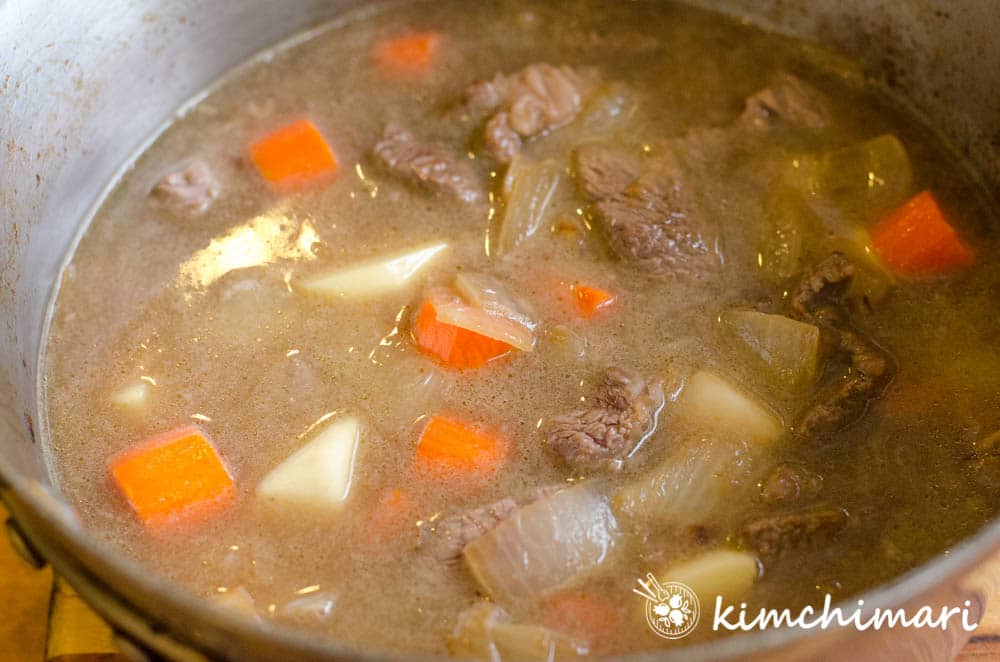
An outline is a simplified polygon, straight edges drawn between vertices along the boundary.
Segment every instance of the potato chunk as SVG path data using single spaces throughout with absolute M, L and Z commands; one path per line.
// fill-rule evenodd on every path
M 426 266 L 448 246 L 444 242 L 426 246 L 398 255 L 318 273 L 299 279 L 297 286 L 307 293 L 329 297 L 360 299 L 369 298 L 402 289 L 409 283 L 420 270 Z
M 267 475 L 258 486 L 256 492 L 259 499 L 277 505 L 312 509 L 329 512 L 339 510 L 349 495 L 356 457 L 360 441 L 361 424 L 357 418 L 348 417 L 332 421 L 307 444 L 296 451 Z
M 679 582 L 685 584 L 697 595 L 703 610 L 711 610 L 717 596 L 721 596 L 725 604 L 731 604 L 744 598 L 760 574 L 760 568 L 757 558 L 750 553 L 724 549 L 716 549 L 704 553 L 687 561 L 673 564 L 656 575 L 661 582 Z
M 783 433 L 781 422 L 761 403 L 726 380 L 709 371 L 700 371 L 689 379 L 679 397 L 677 414 L 687 423 L 699 429 L 714 431 L 732 438 L 744 439 L 755 444 L 766 446 L 773 444 Z

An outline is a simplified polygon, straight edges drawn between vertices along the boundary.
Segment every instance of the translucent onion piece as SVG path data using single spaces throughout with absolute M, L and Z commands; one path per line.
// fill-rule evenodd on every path
M 535 340 L 533 330 L 517 320 L 491 314 L 484 310 L 467 302 L 446 288 L 434 288 L 428 292 L 427 299 L 435 310 L 436 318 L 439 322 L 466 329 L 499 341 L 505 342 L 522 351 L 533 351 Z
M 211 603 L 231 613 L 237 614 L 255 621 L 262 620 L 256 610 L 255 601 L 245 587 L 241 586 L 237 586 L 226 591 L 226 592 L 213 595 L 210 599 Z
M 505 206 L 498 230 L 495 245 L 497 253 L 501 255 L 510 253 L 523 241 L 535 234 L 542 225 L 548 210 L 556 196 L 557 190 L 563 178 L 563 172 L 555 160 L 547 160 L 536 163 L 523 156 L 518 155 L 511 163 L 504 181 L 503 194 Z
M 730 311 L 723 314 L 722 320 L 732 335 L 737 345 L 755 360 L 756 366 L 762 368 L 767 381 L 776 383 L 787 389 L 802 390 L 812 385 L 815 380 L 819 353 L 820 332 L 816 326 L 791 319 L 781 315 L 768 314 L 755 311 Z
M 896 278 L 875 253 L 872 244 L 870 234 L 863 228 L 855 228 L 831 240 L 832 249 L 841 251 L 855 262 L 858 268 L 845 295 L 848 300 L 856 304 L 874 304 L 880 302 L 897 282 Z
M 546 331 L 546 336 L 554 351 L 558 352 L 559 356 L 565 360 L 580 360 L 586 357 L 588 344 L 586 336 L 565 325 L 558 324 L 551 327 Z
M 912 192 L 912 168 L 905 148 L 895 135 L 885 134 L 867 141 L 825 153 L 820 159 L 818 173 L 820 188 L 819 195 L 828 199 L 830 203 L 869 220 L 873 220 L 879 215 L 903 202 Z
M 625 84 L 618 82 L 610 82 L 599 86 L 589 95 L 576 119 L 564 128 L 547 136 L 545 140 L 532 144 L 533 154 L 541 158 L 553 158 L 559 163 L 567 163 L 570 155 L 574 149 L 587 142 L 613 142 L 617 140 L 633 138 L 636 128 L 633 120 L 637 113 L 639 102 L 636 93 Z
M 334 614 L 337 601 L 337 595 L 331 592 L 319 592 L 306 595 L 291 601 L 280 607 L 280 615 L 302 623 L 315 625 L 327 622 Z
M 498 602 L 510 604 L 537 599 L 547 591 L 605 563 L 615 548 L 618 537 L 618 527 L 607 499 L 595 484 L 587 482 L 561 491 L 521 508 L 494 529 L 467 545 L 463 553 L 469 569 L 488 594 Z
M 702 437 L 673 448 L 660 465 L 647 474 L 621 488 L 613 500 L 615 514 L 631 522 L 661 528 L 709 524 L 721 524 L 716 517 L 724 504 L 740 498 L 753 484 L 760 471 L 751 446 L 748 442 L 714 437 Z
M 565 129 L 566 134 L 572 133 L 575 141 L 606 139 L 625 128 L 636 113 L 638 104 L 633 92 L 622 83 L 612 82 L 600 86 L 588 99 L 575 122 Z
M 762 404 L 726 380 L 710 372 L 700 371 L 687 380 L 675 404 L 672 424 L 683 433 L 691 434 L 672 447 L 658 467 L 618 491 L 614 498 L 614 512 L 623 518 L 635 522 L 661 527 L 711 524 L 724 525 L 720 519 L 725 512 L 730 518 L 738 515 L 738 504 L 747 500 L 749 492 L 770 461 L 770 448 L 784 433 L 780 421 Z
M 905 201 L 913 192 L 912 166 L 904 146 L 894 135 L 886 134 L 867 141 L 816 155 L 807 155 L 794 159 L 781 175 L 781 183 L 798 189 L 827 224 L 853 227 L 859 222 L 870 222 L 878 219 L 881 215 Z M 830 227 L 830 231 L 841 235 L 843 228 Z
M 508 614 L 501 608 L 491 603 L 479 603 L 461 613 L 454 631 L 448 641 L 448 648 L 451 655 L 460 658 L 490 660 L 495 662 L 514 661 L 541 661 L 575 659 L 587 653 L 587 646 L 560 633 L 535 625 L 523 625 L 511 623 Z
M 483 273 L 463 272 L 456 277 L 454 285 L 456 289 L 467 302 L 476 306 L 492 316 L 509 320 L 518 323 L 532 333 L 538 324 L 526 302 L 516 300 L 507 290 L 505 286 L 497 279 Z
M 150 386 L 144 381 L 140 381 L 131 382 L 114 391 L 110 396 L 110 401 L 115 405 L 124 409 L 138 412 L 146 408 L 150 400 Z
M 764 218 L 760 225 L 758 245 L 759 266 L 771 281 L 780 282 L 799 274 L 802 270 L 804 254 L 804 245 L 807 239 L 820 235 L 822 228 L 820 219 L 806 202 L 803 194 L 791 186 L 780 185 L 767 196 L 764 205 Z

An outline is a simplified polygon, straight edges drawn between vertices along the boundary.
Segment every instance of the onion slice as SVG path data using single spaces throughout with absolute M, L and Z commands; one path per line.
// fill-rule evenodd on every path
M 448 649 L 452 656 L 467 659 L 480 659 L 497 661 L 540 661 L 578 659 L 588 653 L 586 645 L 566 635 L 537 625 L 515 624 L 503 609 L 494 604 L 482 602 L 474 605 L 460 614 L 454 631 L 448 641 Z
M 428 293 L 427 300 L 434 307 L 437 320 L 443 323 L 465 329 L 508 344 L 520 350 L 529 352 L 533 350 L 535 342 L 534 328 L 538 325 L 513 299 L 498 281 L 481 274 L 461 274 L 456 278 L 455 288 L 462 296 L 458 296 L 445 288 L 435 288 Z
M 652 526 L 658 530 L 708 524 L 720 525 L 720 512 L 725 503 L 743 500 L 761 473 L 760 463 L 755 461 L 753 450 L 747 442 L 723 437 L 704 436 L 691 439 L 671 449 L 661 463 L 645 475 L 623 486 L 614 497 L 614 512 L 624 521 Z
M 513 604 L 537 599 L 548 591 L 600 566 L 608 561 L 619 539 L 618 526 L 607 498 L 596 484 L 587 482 L 563 490 L 519 509 L 495 528 L 468 544 L 462 553 L 472 574 L 493 599 L 503 604 Z
M 536 162 L 519 155 L 510 164 L 503 186 L 503 196 L 505 207 L 496 237 L 496 248 L 499 255 L 510 254 L 518 245 L 538 232 L 549 212 L 564 177 L 559 165 L 552 159 Z
M 737 311 L 724 312 L 720 318 L 731 335 L 735 345 L 750 357 L 766 378 L 790 391 L 802 392 L 813 386 L 816 376 L 819 357 L 820 332 L 818 327 L 780 315 L 751 311 Z

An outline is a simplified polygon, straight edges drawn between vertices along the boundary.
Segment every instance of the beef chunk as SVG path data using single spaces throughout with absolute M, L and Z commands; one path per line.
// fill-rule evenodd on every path
M 595 71 L 575 69 L 567 66 L 557 67 L 543 63 L 528 66 L 518 72 L 509 75 L 499 74 L 490 80 L 477 82 L 466 91 L 466 108 L 473 112 L 494 112 L 487 121 L 484 137 L 486 149 L 494 158 L 503 163 L 508 163 L 520 149 L 524 140 L 538 136 L 568 124 L 577 116 L 587 96 L 597 84 L 598 78 Z
M 841 299 L 843 294 L 849 286 L 856 270 L 854 264 L 841 253 L 835 252 L 804 276 L 792 297 L 792 308 L 798 316 L 819 326 L 823 331 L 825 343 L 833 348 L 834 357 L 844 361 L 845 369 L 844 374 L 822 389 L 813 404 L 807 408 L 796 427 L 797 433 L 807 436 L 834 432 L 857 420 L 865 413 L 869 400 L 878 395 L 892 376 L 893 366 L 889 356 L 873 341 L 851 327 Z
M 528 491 L 527 496 L 522 500 L 525 504 L 547 498 L 566 488 L 566 485 L 561 483 L 533 487 Z
M 152 192 L 174 210 L 184 215 L 193 216 L 204 212 L 219 195 L 220 187 L 209 166 L 203 160 L 193 160 L 181 168 L 164 176 L 154 187 Z
M 505 498 L 493 503 L 478 507 L 461 514 L 442 519 L 429 526 L 421 527 L 418 545 L 429 547 L 436 558 L 443 561 L 450 561 L 458 558 L 468 543 L 496 527 L 500 522 L 509 517 L 517 510 L 518 505 L 512 498 Z
M 520 135 L 510 125 L 510 117 L 505 113 L 498 113 L 487 121 L 484 132 L 484 142 L 489 152 L 494 158 L 502 163 L 509 163 L 520 150 L 523 143 Z
M 577 150 L 574 156 L 574 165 L 580 188 L 590 198 L 605 237 L 615 254 L 653 276 L 661 278 L 680 275 L 695 276 L 714 271 L 718 266 L 718 259 L 708 238 L 706 221 L 698 211 L 678 160 L 668 145 L 660 155 L 643 163 L 611 148 L 603 146 L 587 146 Z
M 548 444 L 564 458 L 566 462 L 578 468 L 621 467 L 624 457 L 655 428 L 656 417 L 664 402 L 662 384 L 657 381 L 648 381 L 636 373 L 612 367 L 606 373 L 588 408 L 552 419 L 547 438 Z
M 822 488 L 823 482 L 823 477 L 800 466 L 792 464 L 782 464 L 775 468 L 764 481 L 761 487 L 761 493 L 764 501 L 771 503 L 791 502 L 816 496 Z
M 706 547 L 715 540 L 716 536 L 708 527 L 702 525 L 692 525 L 685 528 L 682 532 L 681 536 L 684 541 L 695 547 Z
M 794 311 L 804 318 L 809 318 L 813 317 L 815 309 L 824 303 L 837 302 L 849 285 L 855 273 L 855 265 L 843 254 L 839 252 L 834 252 L 803 277 L 798 286 L 793 293 L 791 301 Z
M 579 186 L 587 197 L 591 200 L 609 199 L 619 195 L 640 176 L 640 165 L 639 160 L 601 145 L 587 145 L 575 150 L 575 170 Z
M 833 432 L 844 427 L 864 415 L 869 401 L 880 393 L 892 375 L 892 365 L 886 353 L 871 341 L 852 329 L 844 328 L 836 330 L 838 340 L 838 351 L 847 356 L 848 364 L 846 374 L 823 390 L 815 402 L 805 411 L 796 427 L 798 433 L 807 436 Z
M 491 79 L 478 81 L 466 88 L 465 93 L 464 105 L 467 110 L 475 114 L 485 114 L 495 110 L 503 103 L 509 91 L 510 83 L 510 77 L 504 74 L 498 74 Z
M 404 178 L 457 197 L 465 202 L 475 202 L 483 198 L 483 188 L 475 173 L 466 161 L 443 146 L 417 140 L 409 131 L 395 124 L 388 124 L 382 138 L 374 147 L 374 155 L 391 171 Z
M 820 507 L 800 512 L 757 519 L 745 525 L 742 532 L 745 540 L 763 556 L 777 557 L 792 549 L 800 546 L 827 543 L 843 530 L 848 521 L 848 514 L 843 508 L 829 507 Z
M 532 488 L 518 500 L 508 497 L 487 505 L 477 507 L 457 515 L 447 517 L 420 527 L 417 545 L 430 550 L 437 560 L 452 561 L 458 558 L 467 544 L 496 527 L 499 523 L 508 518 L 520 507 L 548 497 L 565 488 L 565 484 L 553 484 Z
M 795 76 L 786 73 L 778 76 L 771 85 L 747 98 L 744 110 L 739 121 L 743 125 L 757 129 L 769 129 L 773 127 L 813 130 L 823 129 L 828 123 L 828 113 L 822 95 L 816 90 Z

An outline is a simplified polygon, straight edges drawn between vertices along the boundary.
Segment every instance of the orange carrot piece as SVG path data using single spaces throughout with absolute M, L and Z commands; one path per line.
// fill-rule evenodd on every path
M 506 454 L 506 445 L 498 438 L 473 430 L 460 423 L 442 416 L 435 416 L 428 421 L 418 441 L 415 462 L 417 467 L 426 472 L 435 473 L 451 473 L 480 475 L 489 474 L 496 470 Z
M 328 144 L 316 126 L 310 120 L 302 119 L 277 130 L 254 143 L 250 147 L 251 158 L 264 178 L 277 187 L 297 186 L 324 176 L 334 176 L 338 169 L 336 158 Z
M 571 285 L 571 292 L 579 313 L 582 317 L 587 318 L 593 317 L 599 311 L 611 305 L 616 301 L 616 297 L 607 291 L 598 288 L 577 284 Z
M 566 590 L 545 598 L 541 603 L 542 624 L 549 628 L 588 642 L 595 652 L 599 652 L 611 643 L 620 627 L 618 613 L 612 604 L 594 593 L 577 590 Z
M 971 265 L 974 261 L 974 254 L 958 235 L 944 215 L 932 193 L 926 189 L 896 210 L 876 225 L 871 234 L 873 247 L 881 259 L 894 271 L 904 276 L 925 276 L 946 274 Z
M 416 504 L 412 496 L 407 492 L 398 488 L 394 488 L 383 493 L 379 499 L 372 513 L 369 528 L 371 542 L 379 545 L 383 545 L 391 541 L 405 526 L 408 520 L 414 513 Z
M 463 328 L 437 321 L 436 310 L 429 301 L 424 301 L 414 321 L 412 328 L 412 335 L 417 346 L 446 366 L 459 369 L 472 369 L 481 367 L 487 363 L 512 351 L 511 345 Z
M 376 44 L 374 52 L 375 60 L 384 72 L 396 76 L 418 76 L 426 73 L 438 49 L 440 42 L 440 34 L 429 32 L 388 39 Z
M 194 426 L 187 426 L 155 437 L 125 452 L 111 461 L 111 472 L 114 480 L 134 511 L 145 524 L 154 527 L 179 519 L 187 520 L 220 508 L 236 497 L 232 478 L 220 458 L 215 448 L 203 431 Z

